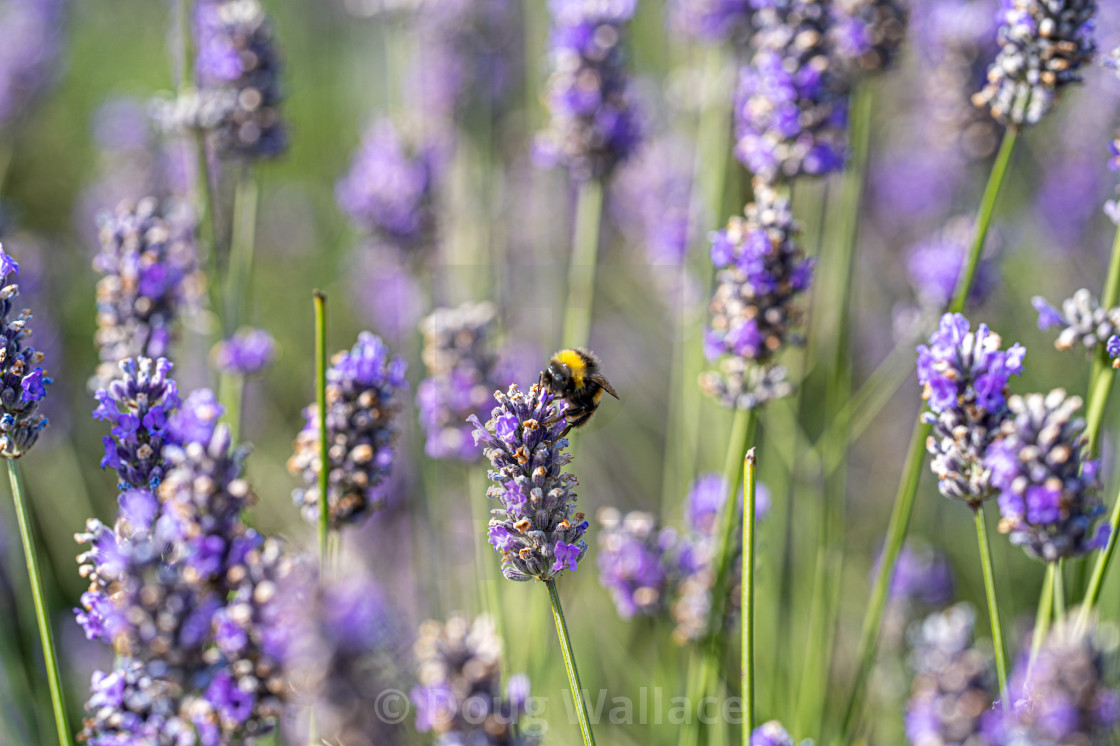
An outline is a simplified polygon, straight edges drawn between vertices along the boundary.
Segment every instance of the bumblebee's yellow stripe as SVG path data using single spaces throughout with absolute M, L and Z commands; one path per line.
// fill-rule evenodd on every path
M 556 355 L 556 359 L 565 365 L 570 369 L 574 384 L 577 389 L 583 387 L 586 370 L 586 363 L 583 357 L 576 350 L 562 350 Z

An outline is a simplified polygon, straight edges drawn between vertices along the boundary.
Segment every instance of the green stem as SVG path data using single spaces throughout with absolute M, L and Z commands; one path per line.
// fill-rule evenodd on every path
M 1050 627 L 1054 596 L 1054 583 L 1055 563 L 1049 561 L 1046 565 L 1045 575 L 1040 594 L 1040 598 L 1036 612 L 1036 618 L 1032 638 L 1028 668 L 1028 672 L 1033 667 L 1033 663 Z
M 993 565 L 983 507 L 974 510 L 978 544 L 992 632 L 997 671 L 1002 700 L 1006 709 L 1008 705 L 1007 653 L 1004 641 L 994 578 Z
M 249 284 L 253 262 L 259 195 L 259 187 L 254 170 L 247 170 L 238 181 L 235 190 L 229 263 L 224 291 L 224 301 L 223 328 L 227 337 L 237 330 L 241 325 L 250 291 Z
M 919 420 L 915 425 L 899 489 L 892 511 L 882 560 L 875 581 L 861 633 L 857 671 L 843 719 L 841 743 L 851 743 L 869 674 L 874 661 L 878 636 L 883 616 L 888 588 L 908 527 L 918 486 L 925 445 L 931 427 Z M 1018 137 L 1016 128 L 1007 128 L 981 200 L 973 242 L 970 248 L 966 269 L 962 274 L 948 311 L 953 312 L 963 311 L 974 280 L 982 251 L 994 214 L 996 205 Z
M 915 424 L 899 487 L 889 521 L 882 558 L 875 578 L 862 628 L 857 657 L 859 663 L 843 719 L 840 743 L 851 744 L 868 678 L 875 658 L 876 646 L 891 579 L 908 528 L 925 455 L 925 443 L 931 427 L 919 419 Z
M 717 90 L 728 55 L 727 49 L 720 45 L 710 45 L 706 51 L 703 99 L 704 103 L 697 127 L 697 148 L 693 174 L 693 183 L 700 185 L 699 195 L 707 209 L 696 213 L 708 216 L 707 225 L 717 224 L 725 218 L 722 214 L 728 172 L 731 130 L 730 121 L 730 103 L 732 99 L 728 92 Z
M 998 153 L 983 194 L 976 223 L 976 232 L 969 253 L 965 271 L 959 279 L 955 294 L 949 308 L 949 312 L 958 313 L 963 312 L 979 264 L 983 249 L 994 215 L 995 209 L 1018 137 L 1018 128 L 1010 127 L 1005 130 Z
M 743 514 L 743 538 L 741 598 L 742 619 L 741 662 L 741 687 L 746 718 L 742 734 L 742 745 L 748 746 L 754 727 L 755 693 L 754 640 L 755 575 L 754 571 L 756 547 L 755 526 L 756 486 L 755 471 L 756 464 L 754 448 L 748 451 L 744 464 L 745 504 Z
M 1054 616 L 1055 622 L 1060 624 L 1065 621 L 1066 615 L 1066 610 L 1064 586 L 1064 559 L 1060 559 L 1054 564 L 1056 565 L 1053 573 L 1053 586 Z
M 31 520 L 21 473 L 17 459 L 7 459 L 8 471 L 20 535 L 26 561 L 39 632 L 43 649 L 53 712 L 58 734 L 60 746 L 72 746 L 73 741 L 66 717 L 66 707 L 54 640 L 42 582 L 37 548 L 32 532 Z
M 591 179 L 579 185 L 571 261 L 569 269 L 568 296 L 565 312 L 562 338 L 564 347 L 585 347 L 588 343 L 590 334 L 596 269 L 600 235 L 603 200 L 603 186 L 599 179 Z
M 545 581 L 549 591 L 551 606 L 564 661 L 584 745 L 589 746 L 594 746 L 595 742 L 592 732 L 588 713 L 568 631 L 560 600 L 554 580 Z
M 320 290 L 315 290 L 313 294 L 315 311 L 316 399 L 319 430 L 320 460 L 320 467 L 318 475 L 319 489 L 319 508 L 318 537 L 321 571 L 328 567 L 328 542 L 330 527 L 329 500 L 328 501 L 330 464 L 329 455 L 329 440 L 327 427 L 326 376 L 327 364 L 326 325 L 326 297 Z

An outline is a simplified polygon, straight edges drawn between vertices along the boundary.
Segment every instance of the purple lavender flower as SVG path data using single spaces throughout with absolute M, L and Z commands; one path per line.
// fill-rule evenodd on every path
M 1106 344 L 1106 350 L 1109 356 L 1113 361 L 1113 367 L 1120 367 L 1120 362 L 1118 362 L 1118 358 L 1120 358 L 1120 336 L 1113 334 L 1108 340 Z
M 692 219 L 692 167 L 687 144 L 671 137 L 663 137 L 652 141 L 642 148 L 637 156 L 622 167 L 612 186 L 612 211 L 622 230 L 645 250 L 648 264 L 682 266 L 688 249 Z
M 634 151 L 640 140 L 641 130 L 621 45 L 636 8 L 636 0 L 548 0 L 553 23 L 550 40 L 553 69 L 545 96 L 552 117 L 548 129 L 540 134 L 535 145 L 535 156 L 546 167 L 565 166 L 575 181 L 605 178 Z
M 353 304 L 361 311 L 374 329 L 391 344 L 398 346 L 413 333 L 425 309 L 424 294 L 416 277 L 403 266 L 397 251 L 390 246 L 373 244 L 358 247 L 344 260 L 345 271 L 349 276 L 349 294 Z
M 909 18 L 909 7 L 905 0 L 837 0 L 834 12 L 835 17 L 830 31 L 837 58 L 848 70 L 850 76 L 865 75 L 890 68 L 900 52 Z
M 7 126 L 28 113 L 31 101 L 51 83 L 59 54 L 62 48 L 66 3 L 62 0 L 12 0 L 0 6 L 0 100 L 0 127 Z
M 126 491 L 130 487 L 155 489 L 162 479 L 164 471 L 163 447 L 168 437 L 168 418 L 178 410 L 180 403 L 176 382 L 169 375 L 173 364 L 166 359 L 141 358 L 137 361 L 130 358 L 120 362 L 121 375 L 94 394 L 99 404 L 93 413 L 94 419 L 107 421 L 112 424 L 111 434 L 104 437 L 105 454 L 101 462 L 102 468 L 112 468 L 117 471 L 121 489 Z
M 428 248 L 435 235 L 434 188 L 439 159 L 436 148 L 431 143 L 415 148 L 405 144 L 389 120 L 377 120 L 368 130 L 348 172 L 336 185 L 336 197 L 339 205 L 357 226 L 406 255 Z
M 934 607 L 946 604 L 953 596 L 954 584 L 948 559 L 943 552 L 909 541 L 903 547 L 899 555 L 889 591 L 889 597 L 892 602 L 912 603 L 917 602 L 928 607 Z
M 907 264 L 907 269 L 922 306 L 940 311 L 947 307 L 953 296 L 968 253 L 974 230 L 973 218 L 961 216 L 949 221 L 941 231 L 910 249 Z M 968 295 L 970 302 L 977 305 L 983 302 L 995 284 L 996 270 L 992 258 L 982 257 Z
M 828 36 L 833 22 L 829 4 L 820 0 L 792 0 L 786 3 L 760 4 L 756 21 L 758 28 L 752 40 L 753 54 L 750 63 L 742 68 L 734 103 L 736 143 L 735 152 L 741 162 L 761 180 L 770 183 L 803 175 L 822 175 L 842 168 L 845 157 L 849 83 L 837 62 Z
M 1013 706 L 1002 722 L 1002 743 L 1047 746 L 1076 743 L 1105 744 L 1112 740 L 1120 720 L 1120 693 L 1111 679 L 1115 669 L 1116 648 L 1115 633 L 1096 627 L 1086 630 L 1077 629 L 1075 624 L 1065 621 L 1052 629 L 1032 662 L 1024 657 L 1013 672 L 1009 686 Z
M 996 742 L 990 738 L 986 720 L 991 717 L 997 688 L 991 655 L 973 646 L 975 611 L 968 604 L 958 604 L 943 611 L 931 615 L 910 630 L 910 641 L 912 646 L 911 663 L 915 676 L 905 716 L 906 736 L 911 744 L 995 746 Z
M 668 24 L 671 30 L 690 38 L 709 43 L 721 42 L 730 39 L 735 39 L 746 34 L 750 30 L 751 0 L 671 0 L 668 6 Z
M 930 466 L 939 479 L 939 489 L 944 496 L 962 500 L 975 510 L 997 490 L 985 458 L 1003 423 L 1008 418 L 1007 385 L 1011 376 L 1021 374 L 1025 349 L 1017 344 L 1005 351 L 1001 350 L 1002 339 L 983 324 L 971 333 L 969 321 L 959 314 L 945 314 L 940 321 L 939 329 L 930 337 L 929 345 L 919 345 L 917 364 L 918 378 L 930 411 L 922 415 L 922 419 L 933 426 L 926 448 L 933 458 Z
M 719 373 L 709 372 L 700 382 L 706 392 L 729 406 L 754 407 L 789 392 L 782 370 L 771 365 L 778 352 L 787 344 L 800 344 L 801 338 L 792 330 L 802 316 L 794 304 L 798 295 L 810 286 L 813 263 L 804 258 L 796 239 L 800 229 L 793 219 L 789 201 L 778 196 L 773 190 L 760 185 L 755 193 L 756 201 L 745 207 L 745 217 L 732 217 L 726 229 L 712 235 L 712 261 L 717 270 L 716 285 L 710 304 L 711 321 L 705 335 L 705 353 L 709 360 L 722 359 Z M 756 373 L 750 374 L 742 364 L 748 364 Z
M 1120 307 L 1107 309 L 1101 307 L 1099 302 L 1088 289 L 1082 288 L 1077 291 L 1069 298 L 1062 302 L 1062 309 L 1057 309 L 1040 296 L 1032 297 L 1032 304 L 1039 315 L 1038 322 L 1039 329 L 1045 331 L 1055 326 L 1062 327 L 1053 345 L 1060 350 L 1069 350 L 1078 342 L 1091 351 L 1104 342 L 1112 335 L 1120 330 Z
M 48 421 L 39 411 L 40 403 L 46 396 L 45 386 L 52 382 L 43 369 L 44 355 L 25 342 L 32 332 L 29 326 L 32 314 L 26 309 L 12 319 L 13 300 L 19 293 L 19 287 L 14 281 L 19 271 L 19 264 L 0 247 L 0 340 L 0 456 L 11 459 L 20 457 L 35 444 Z
M 327 373 L 327 431 L 330 457 L 328 502 L 331 526 L 335 528 L 368 516 L 382 507 L 384 498 L 380 487 L 392 468 L 397 430 L 396 422 L 407 386 L 404 359 L 390 356 L 388 348 L 379 338 L 363 331 L 352 349 L 336 354 Z M 312 404 L 304 412 L 307 423 L 296 438 L 293 455 L 288 462 L 288 472 L 301 478 L 304 486 L 293 491 L 292 497 L 308 521 L 315 522 L 319 514 L 319 418 L 317 406 Z
M 196 301 L 201 292 L 194 243 L 194 222 L 190 215 L 168 211 L 153 198 L 146 198 L 135 204 L 122 204 L 114 215 L 103 214 L 99 219 L 102 251 L 94 258 L 94 268 L 103 275 L 97 284 L 98 329 L 95 335 L 101 362 L 90 387 L 102 388 L 117 374 L 118 364 L 126 358 L 165 357 L 175 336 L 178 315 Z
M 567 426 L 550 393 L 534 384 L 526 395 L 514 383 L 506 393 L 497 390 L 494 395 L 498 404 L 484 426 L 474 414 L 469 417 L 476 441 L 485 445 L 484 454 L 495 468 L 488 475 L 496 483 L 488 489 L 487 497 L 501 501 L 489 523 L 489 542 L 502 556 L 502 572 L 509 580 L 553 580 L 565 569 L 574 570 L 588 548 L 582 536 L 589 525 L 582 512 L 576 512 L 575 475 L 562 471 L 573 457 L 564 451 L 569 441 L 559 436 Z
M 466 461 L 476 461 L 481 455 L 481 450 L 471 435 L 473 428 L 466 420 L 468 416 L 481 410 L 489 400 L 493 391 L 500 387 L 494 343 L 497 332 L 497 308 L 491 303 L 467 303 L 455 308 L 439 308 L 420 322 L 420 326 L 424 339 L 423 359 L 430 375 L 418 385 L 417 394 L 420 422 L 427 436 L 425 451 L 432 459 L 454 458 Z
M 1031 555 L 1047 561 L 1077 556 L 1104 546 L 1108 538 L 1107 523 L 1094 532 L 1093 523 L 1105 512 L 1099 498 L 1099 464 L 1088 457 L 1085 441 L 1085 421 L 1073 416 L 1083 403 L 1080 397 L 1068 397 L 1063 389 L 1055 389 L 1046 395 L 1012 396 L 1008 402 L 1010 416 L 1004 421 L 998 441 L 989 448 L 983 464 L 990 470 L 991 486 L 1001 491 L 998 502 L 1002 518 L 999 525 L 1000 533 L 1009 533 L 1011 542 L 1022 547 Z
M 275 360 L 275 341 L 267 330 L 248 328 L 240 330 L 232 337 L 217 344 L 214 350 L 214 358 L 215 366 L 220 372 L 243 376 L 259 375 Z
M 676 532 L 669 528 L 659 528 L 656 516 L 635 510 L 623 516 L 614 508 L 603 508 L 596 514 L 600 525 L 597 559 L 600 571 L 600 584 L 610 592 L 620 616 L 624 619 L 630 619 L 637 615 L 656 616 L 665 611 L 674 579 L 673 575 L 678 537 Z
M 795 741 L 778 721 L 774 720 L 760 725 L 750 735 L 750 746 L 795 746 Z
M 501 640 L 495 633 L 492 619 L 485 615 L 469 620 L 461 614 L 455 614 L 445 623 L 429 620 L 420 626 L 414 648 L 419 684 L 411 691 L 411 699 L 417 710 L 416 729 L 421 732 L 435 732 L 439 746 L 457 746 L 461 744 L 476 744 L 480 746 L 530 746 L 539 740 L 521 732 L 515 727 L 528 699 L 528 679 L 522 675 L 511 676 L 507 684 L 506 695 L 502 697 L 500 661 Z
M 196 5 L 195 36 L 197 46 L 196 73 L 199 85 L 200 106 L 195 125 L 207 131 L 219 155 L 225 158 L 249 159 L 268 158 L 280 155 L 287 149 L 287 134 L 280 110 L 282 99 L 280 83 L 281 63 L 269 20 L 258 0 L 203 0 Z
M 425 114 L 448 128 L 465 121 L 472 107 L 496 118 L 504 113 L 510 103 L 510 94 L 520 87 L 523 55 L 523 23 L 520 14 L 521 5 L 515 0 L 445 0 L 437 3 L 428 3 L 416 17 L 417 45 L 424 52 L 418 59 L 417 89 L 421 107 Z
M 712 472 L 702 475 L 696 479 L 685 499 L 685 509 L 687 522 L 690 528 L 707 536 L 713 534 L 716 519 L 727 499 L 729 492 L 726 482 L 721 474 Z M 770 491 L 765 484 L 756 483 L 755 510 L 756 521 L 762 521 L 769 512 L 771 501 Z
M 987 108 L 995 119 L 1006 125 L 1023 126 L 1037 123 L 1052 109 L 1064 87 L 1081 80 L 1080 69 L 1091 60 L 1095 51 L 1092 20 L 1097 8 L 1096 0 L 1005 0 L 1001 8 L 1001 25 L 999 31 L 1000 52 L 989 68 L 987 83 L 973 98 L 975 105 Z

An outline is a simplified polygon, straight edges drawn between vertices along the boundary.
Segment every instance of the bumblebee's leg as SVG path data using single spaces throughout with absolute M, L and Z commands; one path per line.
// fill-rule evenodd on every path
M 581 408 L 570 413 L 567 418 L 568 425 L 568 429 L 581 427 L 588 422 L 595 410 Z

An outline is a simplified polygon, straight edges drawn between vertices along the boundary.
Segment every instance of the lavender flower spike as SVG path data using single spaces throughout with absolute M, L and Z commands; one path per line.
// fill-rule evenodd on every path
M 1000 533 L 1009 533 L 1011 542 L 1024 547 L 1028 554 L 1049 561 L 1081 555 L 1106 545 L 1109 533 L 1107 523 L 1095 531 L 1092 523 L 1105 512 L 1099 497 L 1099 464 L 1087 457 L 1084 419 L 1073 417 L 1082 404 L 1080 397 L 1068 397 L 1063 389 L 1055 389 L 1046 395 L 1012 396 L 1008 402 L 1010 416 L 1003 423 L 999 441 L 990 447 L 984 463 L 991 472 L 991 485 L 1001 491 L 998 502 L 1002 517 L 999 526 Z
M 550 43 L 553 68 L 546 95 L 551 121 L 547 130 L 539 135 L 535 147 L 536 158 L 545 166 L 564 165 L 576 181 L 605 178 L 635 150 L 640 138 L 640 129 L 622 48 L 626 28 L 636 10 L 637 0 L 548 0 L 553 22 Z
M 674 577 L 674 562 L 678 541 L 677 533 L 669 528 L 660 528 L 656 517 L 650 513 L 635 511 L 622 515 L 614 508 L 603 508 L 596 514 L 601 527 L 598 536 L 598 563 L 600 571 L 600 582 L 611 594 L 621 618 L 630 619 L 636 615 L 655 616 L 666 610 Z
M 25 342 L 32 332 L 29 326 L 31 312 L 25 309 L 12 319 L 13 299 L 19 294 L 19 286 L 13 282 L 20 266 L 0 248 L 0 456 L 10 459 L 18 458 L 36 443 L 41 432 L 48 424 L 48 419 L 39 413 L 39 404 L 46 395 L 46 386 L 52 382 L 41 366 L 44 360 L 43 354 Z
M 1120 336 L 1113 334 L 1108 340 L 1106 344 L 1106 350 L 1109 356 L 1112 360 L 1112 364 L 1114 368 L 1120 367 Z
M 389 350 L 379 338 L 368 332 L 362 332 L 352 349 L 336 354 L 327 373 L 327 426 L 329 445 L 329 488 L 328 501 L 331 525 L 336 528 L 376 512 L 383 504 L 384 496 L 379 488 L 391 470 L 394 459 L 394 445 L 398 432 L 396 422 L 407 386 L 404 359 L 390 356 Z M 319 511 L 319 421 L 316 405 L 311 405 L 304 412 L 307 423 L 296 438 L 293 455 L 288 462 L 288 471 L 301 478 L 304 486 L 293 491 L 293 499 L 309 522 L 317 521 Z
M 668 7 L 668 22 L 670 29 L 690 38 L 705 42 L 714 43 L 743 36 L 750 28 L 751 6 L 750 0 L 670 0 Z
M 1057 624 L 1050 632 L 1032 663 L 1024 657 L 1013 673 L 1009 686 L 1012 709 L 1003 719 L 999 733 L 1003 743 L 1011 745 L 1054 746 L 1065 744 L 1103 745 L 1113 742 L 1120 719 L 1120 694 L 1114 679 L 1117 652 L 1115 629 L 1094 625 L 1086 631 L 1069 621 Z
M 910 14 L 907 0 L 836 0 L 834 13 L 836 17 L 831 33 L 837 56 L 848 69 L 848 74 L 856 76 L 873 73 L 890 67 L 900 52 Z
M 841 70 L 829 40 L 829 32 L 833 21 L 829 3 L 818 0 L 791 0 L 783 3 L 761 3 L 757 16 L 758 30 L 753 38 L 754 53 L 749 64 L 742 69 L 734 103 L 736 147 L 735 152 L 740 161 L 760 179 L 768 183 L 805 175 L 822 175 L 842 168 L 845 159 L 849 82 Z
M 1021 374 L 1025 349 L 1017 344 L 1005 351 L 1001 350 L 1002 339 L 982 324 L 972 333 L 968 320 L 959 314 L 945 314 L 928 344 L 918 346 L 918 378 L 930 411 L 922 415 L 923 420 L 934 427 L 927 441 L 927 451 L 934 457 L 931 466 L 939 479 L 939 489 L 944 496 L 964 501 L 974 509 L 995 493 L 990 471 L 984 460 L 990 445 L 1000 435 L 1002 425 L 1009 415 L 1006 388 L 1011 376 Z
M 167 356 L 176 331 L 176 322 L 181 311 L 196 300 L 201 291 L 194 245 L 194 219 L 188 214 L 170 211 L 153 198 L 145 198 L 135 204 L 123 203 L 114 214 L 99 216 L 102 251 L 94 258 L 94 268 L 103 275 L 97 285 L 97 330 L 94 337 L 102 361 L 90 386 L 96 389 L 104 386 L 117 375 L 119 362 L 127 358 Z
M 1052 327 L 1062 327 L 1053 345 L 1060 350 L 1069 350 L 1079 342 L 1090 351 L 1120 330 L 1120 307 L 1108 309 L 1101 307 L 1099 302 L 1088 289 L 1082 288 L 1077 291 L 1069 298 L 1062 302 L 1061 309 L 1056 308 L 1039 296 L 1032 297 L 1032 305 L 1039 315 L 1038 322 L 1039 329 L 1044 331 Z
M 1051 110 L 1064 87 L 1081 80 L 1080 69 L 1091 60 L 1096 48 L 1092 35 L 1096 0 L 1004 0 L 1001 9 L 1002 22 L 999 31 L 1000 52 L 989 68 L 986 85 L 972 98 L 975 105 L 988 108 L 994 118 L 1007 126 L 1035 125 Z
M 777 721 L 769 721 L 755 728 L 750 737 L 750 746 L 795 746 L 795 741 L 781 724 Z
M 551 394 L 534 384 L 526 395 L 514 384 L 504 393 L 498 390 L 494 395 L 498 404 L 484 426 L 474 414 L 467 419 L 473 424 L 475 441 L 485 445 L 484 454 L 495 468 L 488 475 L 495 484 L 488 489 L 487 497 L 498 500 L 502 506 L 493 510 L 489 526 L 489 542 L 502 556 L 502 572 L 509 579 L 519 581 L 534 580 L 551 581 L 565 569 L 574 571 L 587 550 L 583 535 L 589 525 L 582 513 L 576 511 L 575 476 L 562 470 L 573 458 L 564 451 L 569 442 L 560 436 L 566 425 Z
M 276 355 L 275 341 L 265 329 L 246 328 L 238 331 L 231 338 L 218 343 L 214 350 L 214 365 L 220 372 L 244 376 L 260 375 L 274 360 Z

